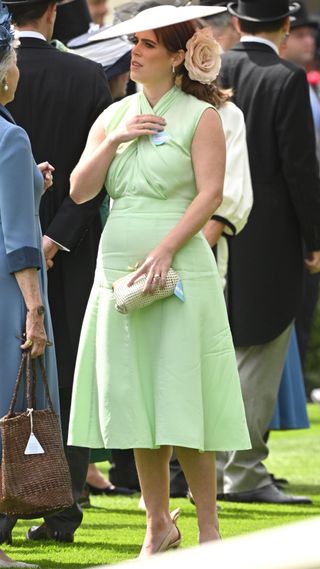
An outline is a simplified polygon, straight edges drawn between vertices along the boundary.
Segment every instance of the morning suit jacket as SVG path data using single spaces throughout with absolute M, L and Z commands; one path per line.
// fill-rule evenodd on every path
M 228 282 L 228 302 L 231 327 L 235 344 L 239 346 L 259 345 L 275 339 L 295 318 L 301 297 L 303 261 L 302 244 L 303 238 L 309 251 L 320 250 L 320 182 L 315 150 L 315 142 L 308 87 L 304 71 L 279 57 L 269 45 L 253 42 L 240 43 L 222 56 L 222 81 L 224 87 L 232 87 L 234 91 L 234 101 L 244 113 L 247 131 L 247 139 L 254 198 L 253 207 L 247 225 L 239 235 L 230 240 L 230 252 Z
M 71 251 L 59 251 L 54 259 L 54 267 L 48 271 L 49 299 L 52 315 L 57 356 L 60 387 L 71 387 L 74 367 L 82 321 L 93 280 L 97 250 L 102 228 L 98 209 L 106 193 L 102 191 L 95 199 L 80 205 L 75 204 L 69 195 L 70 187 L 69 181 L 70 173 L 78 162 L 85 145 L 90 128 L 98 116 L 112 101 L 103 69 L 100 65 L 76 55 L 62 52 L 40 39 L 23 37 L 18 52 L 18 63 L 20 78 L 14 101 L 8 108 L 18 124 L 26 130 L 30 138 L 34 157 L 38 163 L 47 160 L 55 167 L 53 187 L 44 194 L 40 206 L 40 216 L 43 233 Z

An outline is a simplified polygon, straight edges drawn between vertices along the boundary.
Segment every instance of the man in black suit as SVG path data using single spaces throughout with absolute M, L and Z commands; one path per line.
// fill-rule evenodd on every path
M 42 197 L 40 208 L 40 216 L 43 233 L 43 243 L 48 269 L 48 291 L 54 331 L 58 368 L 63 436 L 66 444 L 74 369 L 81 326 L 94 275 L 97 250 L 102 227 L 100 219 L 99 207 L 105 196 L 105 189 L 93 200 L 81 205 L 76 205 L 69 196 L 69 178 L 83 151 L 90 128 L 98 116 L 112 101 L 104 71 L 100 65 L 76 55 L 61 52 L 50 45 L 58 4 L 53 0 L 8 0 L 7 3 L 20 34 L 21 45 L 18 51 L 18 64 L 20 71 L 20 79 L 14 103 L 10 105 L 10 110 L 15 119 L 29 134 L 35 159 L 41 162 L 43 157 L 55 167 L 53 188 Z M 86 477 L 88 462 L 88 449 L 73 447 L 65 447 L 71 473 L 75 502 L 72 507 L 59 514 L 45 518 L 45 523 L 29 530 L 27 538 L 32 539 L 54 539 L 60 541 L 72 541 L 74 532 L 82 520 L 82 512 L 77 503 Z M 0 523 L 0 540 L 13 524 L 13 519 L 1 518 Z
M 235 344 L 243 395 L 253 450 L 230 453 L 224 468 L 224 498 L 230 501 L 280 503 L 310 503 L 309 498 L 288 496 L 276 488 L 262 462 L 268 456 L 268 449 L 263 437 L 267 430 L 273 413 L 293 322 L 301 300 L 301 287 L 303 266 L 302 237 L 307 245 L 309 256 L 304 262 L 311 273 L 320 271 L 320 183 L 316 158 L 314 132 L 305 71 L 282 59 L 278 55 L 279 45 L 289 31 L 290 17 L 298 8 L 298 4 L 290 6 L 288 0 L 239 0 L 228 5 L 229 12 L 236 17 L 236 24 L 241 34 L 241 41 L 223 55 L 222 74 L 223 85 L 234 89 L 234 101 L 245 114 L 248 147 L 254 195 L 254 204 L 248 223 L 240 235 L 230 241 L 228 288 L 228 302 L 232 332 Z

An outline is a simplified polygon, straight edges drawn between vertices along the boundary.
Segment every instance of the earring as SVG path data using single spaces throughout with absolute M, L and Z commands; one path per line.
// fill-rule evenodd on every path
M 172 66 L 172 70 L 173 76 L 175 73 L 175 68 L 176 67 Z
M 9 87 L 6 81 L 3 83 L 3 89 L 6 93 L 9 89 Z

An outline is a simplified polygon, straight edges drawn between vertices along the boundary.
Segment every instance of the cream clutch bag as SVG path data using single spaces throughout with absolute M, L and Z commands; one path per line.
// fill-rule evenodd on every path
M 114 296 L 116 302 L 115 307 L 121 314 L 128 314 L 134 310 L 143 308 L 153 303 L 158 300 L 168 297 L 174 294 L 176 286 L 180 279 L 179 275 L 171 267 L 167 274 L 166 282 L 164 288 L 157 287 L 152 294 L 143 294 L 143 290 L 146 280 L 146 275 L 142 275 L 134 284 L 128 287 L 128 283 L 133 277 L 134 273 L 131 273 L 121 278 L 114 282 L 112 287 Z

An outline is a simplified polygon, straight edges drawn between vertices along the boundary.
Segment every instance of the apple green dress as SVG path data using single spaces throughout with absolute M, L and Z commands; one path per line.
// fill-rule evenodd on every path
M 212 252 L 201 231 L 174 255 L 172 267 L 180 274 L 186 301 L 173 296 L 126 315 L 117 312 L 112 292 L 112 282 L 126 274 L 153 249 L 179 221 L 197 193 L 191 157 L 192 140 L 202 113 L 211 106 L 173 86 L 152 109 L 143 93 L 134 94 L 109 107 L 104 115 L 106 133 L 110 132 L 137 114 L 157 114 L 166 119 L 165 142 L 159 145 L 147 135 L 120 146 L 108 172 L 106 186 L 114 202 L 100 242 L 95 279 L 83 324 L 76 366 L 69 435 L 69 444 L 94 448 L 157 448 L 162 445 L 182 446 L 201 450 L 238 450 L 250 448 L 250 444 L 235 357 L 220 280 Z

